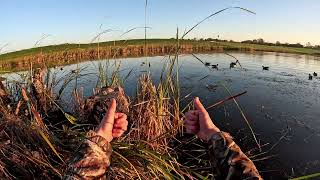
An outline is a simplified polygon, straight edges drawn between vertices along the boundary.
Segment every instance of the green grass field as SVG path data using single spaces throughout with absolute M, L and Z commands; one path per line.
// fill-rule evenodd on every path
M 302 48 L 298 48 L 278 46 L 270 46 L 266 45 L 250 44 L 235 42 L 215 42 L 195 40 L 184 40 L 179 43 L 192 45 L 203 46 L 214 46 L 223 47 L 223 49 L 228 50 L 256 51 L 274 52 L 289 53 L 301 54 L 314 55 L 320 55 L 320 49 Z M 98 43 L 91 43 L 87 44 L 66 44 L 54 45 L 32 48 L 18 51 L 2 54 L 0 56 L 0 61 L 10 61 L 10 60 L 22 57 L 27 56 L 33 55 L 41 53 L 46 53 L 61 52 L 70 50 L 75 49 L 80 49 L 97 48 L 98 46 Z M 113 45 L 120 46 L 125 46 L 132 45 L 130 46 L 139 45 L 143 45 L 145 44 L 145 39 L 134 39 L 130 40 L 124 40 L 103 42 L 99 43 L 99 45 L 100 47 L 115 46 Z M 148 39 L 146 42 L 147 44 L 160 45 L 170 45 L 174 46 L 177 40 L 173 39 Z

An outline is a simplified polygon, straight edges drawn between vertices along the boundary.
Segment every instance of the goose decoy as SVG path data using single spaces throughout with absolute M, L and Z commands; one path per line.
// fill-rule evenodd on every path
M 263 66 L 262 65 L 262 69 L 265 70 L 269 70 L 269 67 Z
M 218 69 L 218 64 L 214 65 L 212 65 L 213 70 L 214 69 Z
M 309 73 L 309 78 L 307 79 L 312 80 L 313 76 L 310 74 Z
M 60 70 L 62 71 L 63 69 L 61 66 Z
M 231 62 L 230 65 L 230 69 L 235 67 L 233 66 L 236 66 L 236 62 Z
M 205 62 L 205 66 L 210 66 L 210 63 L 209 62 Z
M 313 76 L 315 76 L 316 78 L 317 74 L 316 71 L 315 73 L 314 71 Z

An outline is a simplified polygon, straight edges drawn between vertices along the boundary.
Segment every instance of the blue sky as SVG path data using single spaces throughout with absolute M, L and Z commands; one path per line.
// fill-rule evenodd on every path
M 249 14 L 237 9 L 230 10 L 222 13 L 205 22 L 189 34 L 186 38 L 195 38 L 219 37 L 223 39 L 232 39 L 237 41 L 258 38 L 263 38 L 268 41 L 273 42 L 277 41 L 293 43 L 299 42 L 304 44 L 307 42 L 314 44 L 320 44 L 320 0 L 246 0 L 149 0 L 147 11 L 147 26 L 152 27 L 148 31 L 148 38 L 163 38 L 174 37 L 176 32 L 177 26 L 182 32 L 210 14 L 223 8 L 231 6 L 240 6 L 251 10 L 257 13 L 256 15 Z M 2 51 L 10 51 L 33 47 L 36 41 L 44 34 L 52 35 L 42 41 L 41 45 L 68 43 L 85 43 L 90 42 L 95 35 L 102 29 L 112 29 L 116 31 L 105 34 L 101 39 L 106 41 L 110 40 L 119 39 L 119 35 L 123 32 L 133 27 L 144 26 L 144 0 L 32 0 L 28 1 L 22 0 L 0 0 L 0 47 L 8 42 L 10 44 Z M 144 29 L 138 29 L 121 38 L 144 38 Z

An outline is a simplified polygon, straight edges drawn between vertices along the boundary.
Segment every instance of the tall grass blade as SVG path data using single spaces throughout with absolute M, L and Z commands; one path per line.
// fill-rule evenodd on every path
M 76 120 L 76 118 L 69 114 L 64 112 L 64 115 L 66 118 L 70 123 L 75 125 L 76 123 L 77 118 Z
M 63 163 L 65 163 L 63 159 L 59 154 L 56 149 L 50 141 L 48 137 L 38 128 L 37 129 L 37 130 L 42 137 L 52 150 Z
M 313 174 L 307 175 L 295 178 L 291 178 L 290 180 L 299 180 L 312 179 L 318 177 L 320 177 L 320 173 L 315 173 Z
M 223 12 L 230 9 L 240 9 L 245 11 L 246 12 L 250 13 L 255 14 L 255 13 L 251 11 L 244 8 L 238 7 L 227 7 L 229 8 L 225 8 L 214 13 L 208 16 L 202 20 L 195 24 L 195 25 L 185 32 L 181 38 L 182 39 L 194 29 L 202 23 L 207 20 L 214 16 Z
M 242 116 L 250 130 L 253 137 L 261 153 L 261 147 L 256 137 L 252 127 L 251 126 L 251 125 L 245 115 L 242 109 L 235 98 L 233 96 L 233 100 L 240 112 Z M 232 96 L 232 94 L 228 88 L 227 89 L 226 85 L 223 85 L 225 84 L 221 82 L 220 84 L 224 87 L 230 96 Z

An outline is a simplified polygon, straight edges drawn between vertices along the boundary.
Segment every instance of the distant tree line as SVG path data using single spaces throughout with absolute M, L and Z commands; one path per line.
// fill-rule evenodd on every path
M 300 48 L 305 48 L 320 49 L 320 45 L 313 45 L 309 42 L 304 45 L 300 43 L 292 43 L 294 44 L 288 43 L 282 43 L 279 41 L 274 42 L 276 43 L 266 42 L 264 39 L 260 38 L 258 39 L 257 39 L 241 41 L 241 43 L 254 44 L 264 45 L 273 46 L 293 47 Z M 205 38 L 207 39 L 202 38 L 200 39 L 198 39 L 198 40 L 203 41 L 207 41 L 224 42 L 235 42 L 237 41 L 230 40 L 226 40 L 215 38 Z M 197 40 L 196 38 L 192 39 L 195 40 Z
M 306 47 L 300 43 L 296 43 L 292 44 L 288 43 L 281 43 L 280 41 L 276 41 L 276 43 L 267 42 L 265 41 L 261 38 L 257 39 L 251 40 L 242 41 L 241 43 L 257 44 L 266 45 L 273 46 L 277 46 L 292 47 L 301 48 Z
M 262 38 L 260 38 L 258 39 L 242 41 L 241 43 L 258 44 L 274 46 L 280 46 L 289 47 L 304 48 L 302 47 L 307 48 L 320 49 L 320 45 L 313 45 L 309 42 L 304 45 L 303 45 L 300 43 L 292 43 L 294 44 L 286 43 L 282 43 L 279 41 L 277 41 L 274 43 L 264 41 Z

